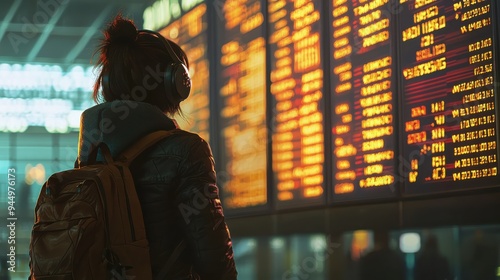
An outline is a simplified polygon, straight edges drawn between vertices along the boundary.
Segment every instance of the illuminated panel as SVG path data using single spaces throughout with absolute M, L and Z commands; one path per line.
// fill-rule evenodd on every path
M 320 49 L 321 36 L 320 13 L 322 6 L 320 1 L 305 0 L 301 1 L 269 0 L 268 4 L 269 22 L 269 43 L 271 78 L 270 90 L 275 102 L 273 102 L 272 167 L 274 174 L 275 197 L 278 208 L 291 207 L 300 205 L 321 203 L 323 198 L 323 173 L 324 159 L 323 114 L 320 108 L 323 94 L 323 74 Z
M 0 132 L 13 133 L 23 133 L 30 127 L 43 127 L 50 133 L 67 133 L 71 131 L 78 131 L 80 127 L 80 114 L 86 109 L 94 105 L 92 97 L 92 85 L 95 78 L 93 67 L 85 68 L 79 65 L 73 65 L 65 69 L 58 65 L 22 64 L 14 64 L 0 63 L 0 115 Z
M 217 89 L 220 100 L 220 149 L 222 154 L 218 176 L 222 191 L 224 207 L 230 211 L 250 207 L 254 209 L 267 204 L 267 158 L 266 153 L 267 143 L 266 110 L 265 41 L 263 37 L 263 7 L 259 1 L 232 0 L 224 2 L 219 8 L 222 12 L 222 24 L 218 24 L 217 36 L 218 64 L 217 74 L 218 80 Z
M 361 1 L 331 0 L 331 27 L 330 48 L 332 61 L 330 70 L 331 80 L 332 112 L 333 192 L 333 202 L 396 196 L 395 187 L 397 177 L 395 173 L 395 159 L 396 149 L 395 145 L 396 99 L 394 88 L 395 81 L 393 51 L 394 53 L 391 14 L 385 1 Z
M 176 120 L 182 129 L 197 133 L 204 139 L 209 140 L 209 119 L 210 115 L 209 106 L 209 64 L 207 56 L 207 16 L 206 12 L 207 8 L 205 4 L 201 4 L 182 16 L 159 32 L 181 46 L 188 56 L 189 62 L 189 69 L 192 80 L 192 87 L 190 95 L 185 101 L 181 102 L 181 108 L 184 116 L 177 117 Z
M 401 1 L 404 8 L 399 15 L 400 25 L 399 33 L 401 48 L 401 81 L 403 93 L 403 114 L 402 130 L 404 135 L 403 150 L 405 173 L 405 192 L 410 194 L 447 191 L 490 186 L 498 183 L 497 141 L 495 89 L 496 75 L 493 68 L 494 63 L 493 58 L 495 50 L 493 44 L 492 1 L 463 0 L 459 1 Z

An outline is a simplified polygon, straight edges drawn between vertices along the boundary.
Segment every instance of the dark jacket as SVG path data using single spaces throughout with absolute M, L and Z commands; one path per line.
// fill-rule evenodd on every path
M 224 219 L 222 207 L 219 199 L 213 158 L 209 145 L 197 135 L 177 128 L 175 122 L 167 117 L 157 108 L 146 103 L 127 101 L 115 101 L 101 104 L 89 109 L 82 113 L 78 161 L 84 165 L 88 158 L 92 146 L 102 141 L 108 145 L 113 156 L 117 155 L 140 138 L 151 132 L 159 130 L 176 130 L 173 134 L 147 150 L 132 163 L 131 169 L 142 208 L 150 250 L 153 276 L 159 272 L 179 242 L 185 238 L 187 247 L 171 269 L 167 279 L 196 279 L 196 273 L 203 279 L 237 279 L 230 235 Z

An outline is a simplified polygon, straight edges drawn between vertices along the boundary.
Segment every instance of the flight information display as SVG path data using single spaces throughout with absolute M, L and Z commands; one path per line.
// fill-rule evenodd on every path
M 323 203 L 324 199 L 323 173 L 324 159 L 324 135 L 322 102 L 323 96 L 323 64 L 321 60 L 321 17 L 322 1 L 300 0 L 268 0 L 268 24 L 269 32 L 268 43 L 270 58 L 270 92 L 272 100 L 272 168 L 274 176 L 274 189 L 276 208 L 284 208 Z
M 257 208 L 267 206 L 267 141 L 268 135 L 266 121 L 266 44 L 264 36 L 264 8 L 261 1 L 249 0 L 229 0 L 216 7 L 221 13 L 221 17 L 217 19 L 217 49 L 218 53 L 217 70 L 217 91 L 220 102 L 219 108 L 220 130 L 220 147 L 221 155 L 218 180 L 221 187 L 224 207 L 231 210 Z
M 498 183 L 498 166 L 496 90 L 493 83 L 498 83 L 494 70 L 496 51 L 493 41 L 494 23 L 497 19 L 493 18 L 493 1 L 483 0 L 466 0 L 454 1 L 422 0 L 410 1 L 400 0 L 404 9 L 399 13 L 400 74 L 403 106 L 402 121 L 404 136 L 401 140 L 407 176 L 404 185 L 405 193 L 412 194 L 447 191 L 490 186 Z
M 395 161 L 397 157 L 397 105 L 396 79 L 394 55 L 395 51 L 392 13 L 386 1 L 363 1 L 331 0 L 330 14 L 331 20 L 330 44 L 331 66 L 329 75 L 331 76 L 331 105 L 329 109 L 332 117 L 332 169 L 333 183 L 332 198 L 334 202 L 395 196 L 398 177 L 395 173 Z
M 179 18 L 160 31 L 161 34 L 170 39 L 181 46 L 186 53 L 189 61 L 189 70 L 192 80 L 192 87 L 190 95 L 186 100 L 181 103 L 181 109 L 184 115 L 175 119 L 182 129 L 197 133 L 204 139 L 209 141 L 209 120 L 210 116 L 209 103 L 209 63 L 207 55 L 207 28 L 208 24 L 207 15 L 207 8 L 205 4 L 201 4 L 196 7 Z

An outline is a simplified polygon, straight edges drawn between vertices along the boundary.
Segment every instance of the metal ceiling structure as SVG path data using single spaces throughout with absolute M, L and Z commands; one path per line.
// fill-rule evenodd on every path
M 140 29 L 143 23 L 142 15 L 144 10 L 155 2 L 153 0 L 11 0 L 0 0 L 0 63 L 41 64 L 51 64 L 68 65 L 79 64 L 88 65 L 98 59 L 92 56 L 102 36 L 102 31 L 106 25 L 116 14 L 120 13 L 129 18 L 133 19 Z

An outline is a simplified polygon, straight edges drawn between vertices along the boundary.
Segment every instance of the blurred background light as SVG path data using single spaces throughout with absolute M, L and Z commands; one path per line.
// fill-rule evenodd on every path
M 415 253 L 419 251 L 421 247 L 421 239 L 419 234 L 417 233 L 410 232 L 408 233 L 403 233 L 400 237 L 400 248 L 402 252 L 407 253 Z

